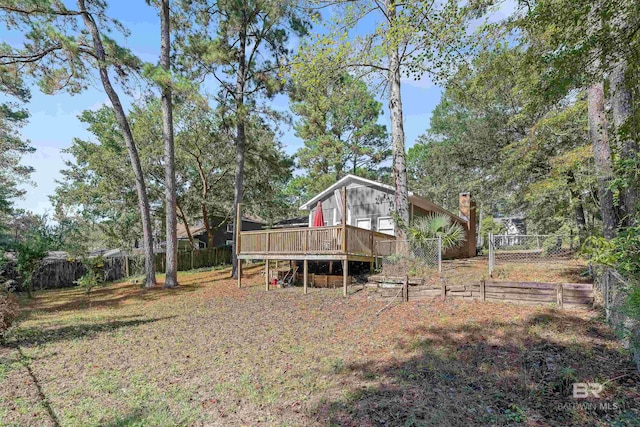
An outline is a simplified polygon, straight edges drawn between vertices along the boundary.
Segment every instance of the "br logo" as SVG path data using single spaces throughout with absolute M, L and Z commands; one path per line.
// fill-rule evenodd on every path
M 584 399 L 592 396 L 595 398 L 600 398 L 600 395 L 604 388 L 604 385 L 599 383 L 573 383 L 573 398 L 578 399 Z

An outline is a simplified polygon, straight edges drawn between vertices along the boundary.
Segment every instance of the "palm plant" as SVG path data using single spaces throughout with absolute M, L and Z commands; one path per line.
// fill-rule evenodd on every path
M 411 226 L 407 230 L 409 239 L 411 243 L 419 247 L 427 246 L 431 240 L 440 237 L 442 240 L 442 249 L 443 251 L 461 246 L 465 238 L 464 228 L 456 222 L 453 222 L 450 217 L 444 214 L 430 213 L 427 216 L 416 218 Z

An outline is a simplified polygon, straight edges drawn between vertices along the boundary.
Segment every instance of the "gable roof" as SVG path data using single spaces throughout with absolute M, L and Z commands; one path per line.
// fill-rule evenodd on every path
M 376 181 L 364 178 L 352 174 L 348 174 L 324 190 L 302 205 L 298 209 L 305 210 L 310 210 L 320 200 L 333 193 L 336 189 L 353 184 L 359 184 L 363 186 L 376 188 L 395 193 L 395 188 L 389 185 Z M 408 194 L 409 198 L 409 202 L 423 209 L 430 211 L 442 213 L 450 216 L 464 223 L 468 221 L 435 204 L 409 190 Z

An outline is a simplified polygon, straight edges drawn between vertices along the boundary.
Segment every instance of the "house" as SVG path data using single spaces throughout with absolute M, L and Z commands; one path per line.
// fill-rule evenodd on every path
M 526 244 L 526 229 L 525 218 L 521 216 L 511 216 L 509 217 L 502 217 L 494 218 L 494 222 L 498 223 L 504 227 L 504 231 L 502 234 L 505 236 L 500 237 L 500 245 L 505 246 L 514 246 Z
M 213 247 L 228 245 L 231 247 L 234 233 L 233 228 L 233 220 L 222 217 L 214 217 L 209 221 L 214 232 L 214 236 Z M 193 237 L 196 248 L 204 248 L 208 247 L 208 237 L 205 225 L 201 220 L 189 226 L 189 231 Z M 179 250 L 191 250 L 191 247 L 187 230 L 183 222 L 179 222 L 177 228 L 178 246 Z M 253 230 L 260 230 L 266 225 L 261 219 L 249 216 L 243 216 L 242 221 L 242 230 L 248 231 Z
M 512 236 L 517 235 L 526 235 L 526 229 L 525 218 L 521 216 L 511 216 L 509 217 L 500 217 L 494 218 L 494 222 L 503 225 L 505 230 L 503 234 Z
M 392 254 L 381 252 L 380 247 L 393 247 L 381 243 L 395 240 L 397 228 L 393 218 L 395 189 L 389 185 L 352 175 L 347 175 L 301 206 L 301 210 L 307 211 L 306 226 L 302 228 L 300 218 L 290 220 L 291 227 L 276 228 L 258 231 L 246 231 L 243 227 L 239 233 L 236 253 L 240 261 L 238 265 L 241 272 L 243 260 L 287 260 L 295 262 L 302 261 L 304 282 L 306 287 L 309 262 L 340 262 L 342 267 L 343 285 L 345 296 L 349 273 L 349 263 L 368 263 L 370 270 L 376 260 Z M 410 219 L 432 213 L 440 213 L 448 216 L 465 229 L 465 240 L 460 248 L 444 253 L 446 257 L 464 258 L 476 256 L 476 224 L 475 205 L 469 193 L 460 193 L 460 213 L 456 215 L 410 191 L 409 196 Z M 324 226 L 312 227 L 319 201 L 321 202 Z M 266 271 L 265 279 L 268 287 L 269 272 Z M 239 274 L 239 286 L 241 283 L 241 274 Z M 268 261 L 265 268 L 269 269 Z
M 346 224 L 352 226 L 394 236 L 396 232 L 396 227 L 393 218 L 395 190 L 392 186 L 353 175 L 347 175 L 318 194 L 300 207 L 301 210 L 308 211 L 308 225 L 311 226 L 316 213 L 317 203 L 321 201 L 325 226 L 335 226 L 341 224 L 341 188 L 345 187 L 347 192 L 347 203 Z M 476 219 L 475 214 L 475 204 L 471 202 L 470 193 L 461 193 L 460 198 L 460 210 L 458 216 L 422 197 L 410 191 L 409 196 L 410 222 L 415 218 L 433 213 L 443 214 L 449 216 L 453 222 L 461 224 L 466 232 L 467 238 L 461 247 L 446 254 L 449 258 L 471 257 L 476 255 L 475 242 Z M 469 215 L 472 208 L 475 215 Z

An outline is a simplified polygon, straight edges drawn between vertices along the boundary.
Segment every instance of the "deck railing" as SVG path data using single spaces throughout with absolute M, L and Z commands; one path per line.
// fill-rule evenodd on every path
M 252 254 L 259 255 L 263 254 L 284 255 L 290 254 L 295 255 L 314 254 L 321 255 L 325 254 L 371 256 L 376 255 L 377 242 L 391 240 L 394 236 L 352 226 L 342 226 L 338 226 L 250 231 L 240 233 L 240 254 Z

